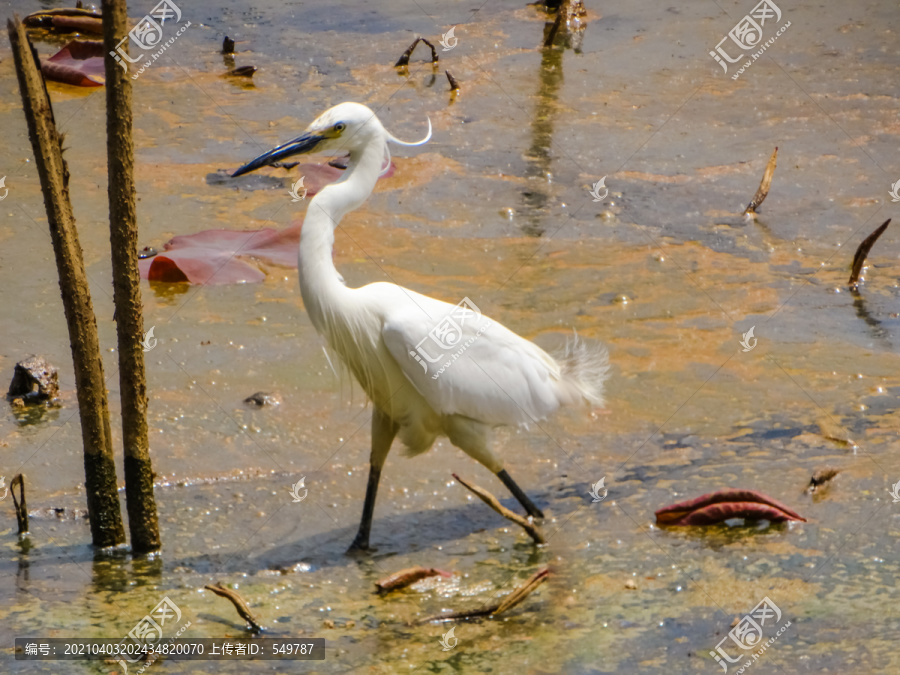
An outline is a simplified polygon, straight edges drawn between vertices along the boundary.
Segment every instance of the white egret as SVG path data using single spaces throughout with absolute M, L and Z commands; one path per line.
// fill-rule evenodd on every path
M 349 166 L 340 180 L 322 189 L 308 204 L 299 245 L 299 282 L 303 301 L 312 323 L 358 381 L 373 403 L 370 471 L 360 526 L 350 550 L 368 550 L 374 506 L 382 468 L 395 437 L 399 435 L 410 456 L 426 452 L 441 435 L 497 475 L 532 517 L 544 516 L 513 480 L 488 445 L 490 430 L 499 425 L 523 425 L 545 418 L 562 406 L 584 401 L 602 406 L 602 386 L 608 369 L 606 351 L 602 347 L 590 349 L 576 338 L 558 362 L 537 346 L 477 312 L 474 303 L 452 305 L 391 283 L 376 283 L 349 289 L 333 264 L 334 231 L 342 217 L 365 202 L 390 160 L 388 142 L 411 146 L 427 143 L 431 136 L 431 123 L 425 140 L 407 144 L 390 135 L 369 107 L 348 101 L 325 111 L 297 138 L 264 153 L 233 173 L 235 177 L 291 156 L 313 152 L 349 153 Z M 438 353 L 442 345 L 455 351 L 451 357 Z M 440 363 L 439 371 L 429 371 L 429 364 Z M 423 348 L 422 343 L 430 336 L 434 342 Z

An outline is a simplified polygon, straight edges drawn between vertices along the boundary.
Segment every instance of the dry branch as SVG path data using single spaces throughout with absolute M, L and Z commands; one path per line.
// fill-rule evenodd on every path
M 263 628 L 258 622 L 244 600 L 236 591 L 225 587 L 219 581 L 214 585 L 206 585 L 203 587 L 219 596 L 224 597 L 231 601 L 239 615 L 248 623 L 252 631 L 256 633 L 262 632 Z
M 433 44 L 428 40 L 421 37 L 417 37 L 401 56 L 395 64 L 395 67 L 405 67 L 409 65 L 409 60 L 415 48 L 419 42 L 423 42 L 431 48 L 432 56 L 432 64 L 438 63 L 438 57 L 437 52 Z
M 762 180 L 753 198 L 744 211 L 744 215 L 754 214 L 765 199 L 769 191 L 776 166 L 776 161 L 778 149 L 776 146 L 767 164 Z
M 459 483 L 472 492 L 499 514 L 522 527 L 532 538 L 536 544 L 544 544 L 545 540 L 541 532 L 533 522 L 515 513 L 503 506 L 495 496 L 481 487 L 466 482 L 454 473 L 453 476 Z
M 24 474 L 17 474 L 12 480 L 10 484 L 9 489 L 12 495 L 16 516 L 18 528 L 18 534 L 23 534 L 28 533 L 29 526 L 28 523 L 28 514 L 25 496 L 24 485 Z M 16 499 L 15 489 L 18 484 L 19 490 L 19 500 Z
M 459 83 L 451 73 L 447 70 L 445 70 L 445 74 L 447 78 L 449 83 L 450 83 L 451 91 L 459 91 Z
M 851 275 L 848 283 L 851 288 L 855 288 L 858 284 L 859 278 L 867 256 L 877 240 L 886 229 L 892 219 L 888 219 L 874 231 L 860 244 L 855 253 L 852 265 Z
M 545 568 L 535 573 L 523 584 L 519 586 L 500 602 L 474 610 L 467 610 L 446 614 L 435 615 L 421 620 L 416 623 L 422 624 L 434 621 L 442 621 L 473 618 L 485 616 L 496 616 L 519 604 L 549 578 L 549 569 Z

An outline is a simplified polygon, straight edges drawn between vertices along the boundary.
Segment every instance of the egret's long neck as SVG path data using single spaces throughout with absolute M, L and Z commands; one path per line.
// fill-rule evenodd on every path
M 385 142 L 368 142 L 362 150 L 351 152 L 349 166 L 341 180 L 324 188 L 310 202 L 302 227 L 299 248 L 299 281 L 304 304 L 313 324 L 319 332 L 327 332 L 327 325 L 331 324 L 349 300 L 351 293 L 343 284 L 333 262 L 334 230 L 346 214 L 362 205 L 374 189 L 385 155 Z

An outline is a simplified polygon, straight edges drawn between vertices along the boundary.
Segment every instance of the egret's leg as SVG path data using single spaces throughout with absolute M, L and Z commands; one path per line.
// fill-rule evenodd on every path
M 487 446 L 487 436 L 488 430 L 486 426 L 469 419 L 457 418 L 445 418 L 445 429 L 451 442 L 494 473 L 504 484 L 516 498 L 528 514 L 536 518 L 544 518 L 543 513 L 534 504 L 509 475 L 500 462 Z
M 369 550 L 369 538 L 375 503 L 382 468 L 399 427 L 392 419 L 382 412 L 375 408 L 373 412 L 372 423 L 372 446 L 370 460 L 370 470 L 362 516 L 358 532 L 348 552 Z
M 528 514 L 535 518 L 542 518 L 545 516 L 540 509 L 536 507 L 526 494 L 518 486 L 505 469 L 501 469 L 496 475 L 517 499 L 524 508 Z

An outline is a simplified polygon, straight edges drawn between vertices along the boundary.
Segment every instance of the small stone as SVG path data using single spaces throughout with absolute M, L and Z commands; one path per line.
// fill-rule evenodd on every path
M 277 405 L 281 404 L 281 399 L 277 394 L 273 394 L 259 391 L 255 393 L 248 398 L 244 399 L 244 403 L 255 405 L 259 407 Z
M 335 628 L 335 624 L 333 620 L 329 619 L 324 619 L 323 624 L 324 628 L 331 629 Z
M 8 398 L 19 398 L 23 401 L 44 401 L 56 399 L 59 390 L 58 379 L 58 370 L 41 357 L 33 355 L 18 362 L 15 366 L 13 377 L 8 390 Z M 34 391 L 36 385 L 38 391 Z
M 625 584 L 625 588 L 629 590 L 636 590 L 637 588 L 636 582 L 632 579 L 629 579 Z

